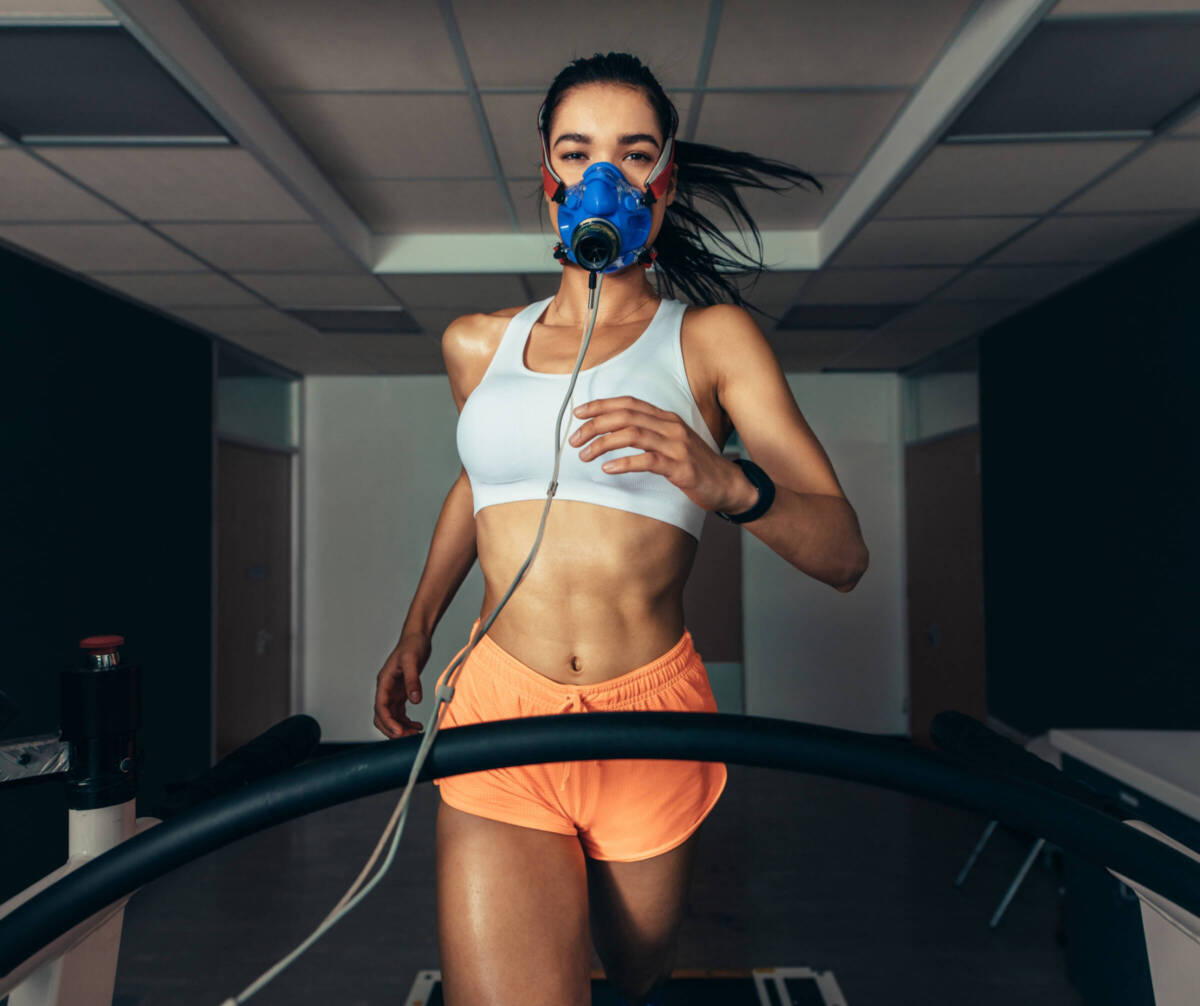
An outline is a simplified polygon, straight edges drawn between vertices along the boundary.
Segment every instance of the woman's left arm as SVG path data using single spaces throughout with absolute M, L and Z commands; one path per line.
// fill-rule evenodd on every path
M 868 567 L 869 555 L 856 514 L 842 490 L 827 455 L 798 408 L 774 352 L 756 322 L 745 309 L 734 305 L 715 305 L 704 312 L 703 340 L 717 376 L 717 398 L 730 418 L 749 456 L 769 475 L 776 487 L 775 499 L 765 515 L 741 525 L 796 568 L 844 593 L 852 590 Z M 725 512 L 736 513 L 749 508 L 757 498 L 757 489 L 734 465 L 744 486 L 744 495 Z

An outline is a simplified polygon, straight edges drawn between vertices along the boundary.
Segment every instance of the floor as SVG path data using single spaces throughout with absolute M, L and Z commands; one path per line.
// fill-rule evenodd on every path
M 681 932 L 677 968 L 746 968 L 775 965 L 832 969 L 850 1006 L 925 1006 L 933 1002 L 994 1006 L 1081 1006 L 1083 1000 L 1066 979 L 1064 948 L 1055 937 L 1060 921 L 1057 862 L 1038 861 L 995 931 L 986 923 L 1031 843 L 1025 836 L 999 827 L 960 890 L 951 884 L 986 822 L 979 815 L 859 783 L 732 765 L 727 790 L 702 829 L 688 914 Z M 241 990 L 307 937 L 356 877 L 375 845 L 400 793 L 399 789 L 322 811 L 241 840 L 152 882 L 135 895 L 127 909 L 114 1006 L 217 1004 Z M 438 968 L 434 872 L 435 786 L 418 785 L 401 843 L 389 873 L 366 899 L 250 1001 L 259 1006 L 402 1004 L 417 970 Z

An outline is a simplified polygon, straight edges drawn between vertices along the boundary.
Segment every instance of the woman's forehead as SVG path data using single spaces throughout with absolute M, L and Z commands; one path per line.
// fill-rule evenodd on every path
M 576 86 L 566 93 L 555 110 L 551 125 L 551 138 L 564 131 L 595 132 L 616 134 L 637 131 L 652 132 L 657 137 L 660 132 L 657 115 L 643 92 L 635 88 L 602 84 Z

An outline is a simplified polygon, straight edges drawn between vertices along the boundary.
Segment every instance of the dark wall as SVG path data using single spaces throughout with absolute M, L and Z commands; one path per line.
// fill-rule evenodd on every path
M 192 777 L 210 764 L 212 344 L 195 332 L 9 251 L 0 248 L 0 329 L 5 378 L 0 415 L 0 570 L 6 639 L 0 687 L 22 711 L 0 731 L 0 740 L 59 731 L 59 671 L 82 661 L 77 642 L 86 635 L 114 633 L 127 637 L 122 658 L 142 665 L 143 720 L 138 743 L 146 754 L 139 787 L 138 814 L 159 800 L 164 781 Z M 0 901 L 65 861 L 67 819 L 61 782 L 51 780 L 0 787 Z
M 1198 624 L 1200 557 L 1200 450 L 1197 395 L 1200 385 L 1200 226 L 1190 226 L 983 334 L 979 348 L 988 712 L 1026 733 L 1037 734 L 1052 727 L 1200 729 L 1200 631 Z

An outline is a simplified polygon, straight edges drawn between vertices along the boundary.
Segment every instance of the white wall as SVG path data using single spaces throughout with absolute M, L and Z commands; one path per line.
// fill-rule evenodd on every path
M 422 569 L 440 507 L 459 470 L 454 433 L 457 414 L 444 376 L 378 377 L 308 377 L 305 391 L 304 710 L 319 719 L 326 742 L 382 739 L 372 725 L 375 677 L 397 638 Z M 904 733 L 908 722 L 901 708 L 906 687 L 899 377 L 889 374 L 794 374 L 788 379 L 799 405 L 825 447 L 862 524 L 873 564 L 854 592 L 843 594 L 802 574 L 746 532 L 743 562 L 747 712 L 875 732 Z M 483 597 L 483 580 L 476 564 L 434 633 L 432 656 L 423 673 L 425 700 L 413 713 L 424 722 L 432 710 L 432 682 L 465 643 Z
M 977 424 L 979 419 L 978 372 L 938 372 L 903 380 L 903 428 L 905 444 L 932 436 Z
M 743 576 L 746 712 L 868 732 L 906 734 L 907 649 L 905 599 L 902 446 L 900 434 L 900 377 L 891 373 L 837 374 L 788 374 L 788 382 L 802 413 L 827 452 L 844 491 L 856 511 L 871 557 L 870 568 L 852 593 L 843 594 L 795 569 L 751 534 L 744 537 Z

